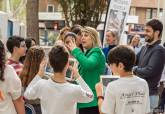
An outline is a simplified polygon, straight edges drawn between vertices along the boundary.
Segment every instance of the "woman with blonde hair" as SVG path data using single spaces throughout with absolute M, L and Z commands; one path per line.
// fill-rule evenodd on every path
M 64 45 L 68 46 L 67 47 L 71 52 L 71 53 L 79 63 L 79 68 L 78 66 L 79 72 L 80 74 L 85 81 L 89 86 L 92 91 L 93 91 L 94 95 L 94 99 L 92 102 L 83 104 L 85 103 L 78 104 L 79 112 L 79 114 L 99 114 L 97 102 L 97 98 L 95 88 L 95 84 L 99 82 L 100 80 L 100 75 L 103 74 L 105 67 L 105 58 L 103 53 L 100 47 L 100 40 L 98 32 L 93 28 L 91 27 L 84 27 L 84 29 L 82 29 L 82 43 L 84 50 L 85 48 L 85 53 L 82 52 L 80 48 L 76 47 L 76 44 L 74 40 L 70 40 L 70 42 Z
M 33 79 L 37 74 L 39 70 L 40 64 L 44 58 L 45 56 L 44 49 L 42 47 L 36 46 L 31 47 L 28 51 L 24 62 L 24 66 L 22 71 L 20 75 L 20 76 L 22 83 L 23 86 L 25 91 L 26 88 Z M 36 114 L 40 114 L 41 113 L 41 109 L 40 106 L 39 101 L 31 101 L 31 102 L 26 100 L 26 102 L 31 103 L 29 104 L 33 105 L 34 108 L 36 112 Z

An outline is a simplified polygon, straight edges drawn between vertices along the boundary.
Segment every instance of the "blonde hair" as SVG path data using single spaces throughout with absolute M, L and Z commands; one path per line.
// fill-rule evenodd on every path
M 83 32 L 85 32 L 89 34 L 93 42 L 92 47 L 101 47 L 101 42 L 99 37 L 99 33 L 97 32 L 95 28 L 89 27 L 87 26 L 83 28 L 82 31 Z
M 62 28 L 60 31 L 60 33 L 57 39 L 58 40 L 64 41 L 64 39 L 65 33 L 64 35 L 65 31 L 71 32 L 69 31 L 71 31 L 69 27 L 65 26 L 67 27 Z

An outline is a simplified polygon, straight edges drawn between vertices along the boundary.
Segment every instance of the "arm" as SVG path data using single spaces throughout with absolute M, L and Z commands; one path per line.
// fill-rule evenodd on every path
M 76 97 L 78 102 L 85 103 L 87 103 L 93 101 L 94 97 L 93 93 L 91 89 L 89 87 L 81 77 L 82 76 L 79 76 L 76 81 L 80 86 L 77 90 Z
M 104 96 L 103 98 L 103 93 L 102 94 L 103 87 L 102 83 L 97 83 L 95 87 L 98 100 L 98 106 L 100 114 L 105 114 L 103 113 L 102 113 L 101 109 L 103 101 Z M 102 97 L 98 97 L 101 96 L 102 96 Z
M 30 100 L 34 100 L 38 98 L 39 98 L 40 86 L 40 81 L 38 81 L 42 79 L 40 76 L 36 75 L 35 77 L 31 82 L 26 89 L 25 93 L 24 91 L 24 96 L 25 98 Z
M 111 83 L 109 83 L 106 89 L 105 94 L 104 100 L 101 107 L 101 112 L 105 113 L 106 114 L 115 114 L 115 107 L 116 103 L 115 92 L 115 88 L 114 88 L 109 84 Z
M 82 67 L 89 70 L 89 69 L 93 69 L 99 62 L 100 55 L 101 53 L 101 48 L 99 53 L 99 51 L 97 51 L 91 54 L 91 56 L 87 58 L 84 54 L 80 49 L 76 47 L 76 43 L 71 40 L 70 41 L 68 44 L 65 44 L 67 47 L 71 52 L 71 53 L 77 60 Z
M 43 71 L 45 71 L 46 59 L 43 59 L 43 60 L 40 65 L 39 71 L 37 75 L 35 77 L 30 83 L 26 89 L 25 94 L 24 92 L 24 97 L 30 100 L 36 99 L 39 98 L 40 93 L 41 83 L 39 82 L 42 82 L 38 80 L 42 80 L 42 76 L 43 77 L 45 72 Z
M 2 90 L 0 90 L 0 102 L 4 100 L 5 99 L 4 92 L 3 94 Z
M 8 84 L 8 92 L 10 95 L 12 99 L 13 103 L 15 107 L 15 109 L 17 113 L 18 114 L 25 114 L 24 101 L 21 95 L 21 90 L 22 86 L 21 85 L 21 81 L 17 75 L 14 69 L 9 67 L 8 68 L 8 73 L 6 77 L 7 78 L 6 80 Z
M 151 77 L 151 76 L 156 74 L 158 73 L 154 71 L 159 71 L 163 68 L 164 64 L 164 58 L 165 60 L 164 56 L 164 52 L 160 50 L 155 50 L 157 51 L 154 51 L 152 55 L 149 59 L 150 59 L 148 63 L 145 67 L 141 68 L 137 66 L 134 68 L 134 73 L 138 75 L 142 78 L 144 78 Z
M 76 91 L 76 96 L 75 96 L 77 101 L 83 103 L 91 102 L 94 98 L 93 92 L 92 91 L 89 87 L 81 77 L 79 74 L 77 69 L 75 65 L 74 67 L 70 67 L 73 73 L 73 78 L 77 80 L 76 81 L 79 85 L 79 86 Z
M 82 67 L 86 69 L 93 69 L 98 63 L 99 65 L 99 60 L 101 52 L 100 53 L 96 51 L 97 52 L 94 52 L 88 57 L 85 56 L 84 53 L 83 54 L 79 48 L 76 48 L 71 52 L 72 54 L 77 60 Z
M 13 100 L 13 103 L 15 107 L 17 114 L 25 114 L 24 99 L 23 101 L 22 95 L 21 97 L 17 98 L 19 99 Z

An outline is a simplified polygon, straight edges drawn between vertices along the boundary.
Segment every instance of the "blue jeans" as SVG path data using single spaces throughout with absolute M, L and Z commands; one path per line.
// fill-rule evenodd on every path
M 150 107 L 152 113 L 154 109 L 158 107 L 159 97 L 158 95 L 151 95 L 150 98 Z

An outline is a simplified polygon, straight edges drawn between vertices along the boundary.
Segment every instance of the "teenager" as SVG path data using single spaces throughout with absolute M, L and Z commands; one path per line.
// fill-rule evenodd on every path
M 68 52 L 64 46 L 62 45 L 55 45 L 51 50 L 49 53 L 49 62 L 52 67 L 54 71 L 54 75 L 49 79 L 47 80 L 41 79 L 44 75 L 45 64 L 45 60 L 43 60 L 40 66 L 40 69 L 38 73 L 29 85 L 26 90 L 24 94 L 25 98 L 31 100 L 39 98 L 41 103 L 42 114 L 76 114 L 76 110 L 77 102 L 86 103 L 91 102 L 93 99 L 93 94 L 89 87 L 87 85 L 83 80 L 76 69 L 75 68 L 71 68 L 73 72 L 75 80 L 79 85 L 75 85 L 68 82 L 67 82 L 65 78 L 67 70 L 69 66 L 69 59 L 68 61 L 69 56 Z
M 15 70 L 18 76 L 19 76 L 22 70 L 23 66 L 24 65 L 20 62 L 19 61 L 20 57 L 25 56 L 26 52 L 26 46 L 24 38 L 17 36 L 11 36 L 13 37 L 9 37 L 9 39 L 7 41 L 6 45 L 8 50 L 11 54 L 11 58 L 10 56 L 7 62 L 7 64 L 11 65 Z
M 96 87 L 97 94 L 99 107 L 100 111 L 101 114 L 146 114 L 150 112 L 149 93 L 148 85 L 146 81 L 145 80 L 138 77 L 132 73 L 132 68 L 135 62 L 135 54 L 131 47 L 124 46 L 120 45 L 112 49 L 109 54 L 108 57 L 109 64 L 113 73 L 118 75 L 121 77 L 117 80 L 109 83 L 106 89 L 105 96 L 106 97 L 103 97 L 102 90 L 102 84 L 97 84 Z

